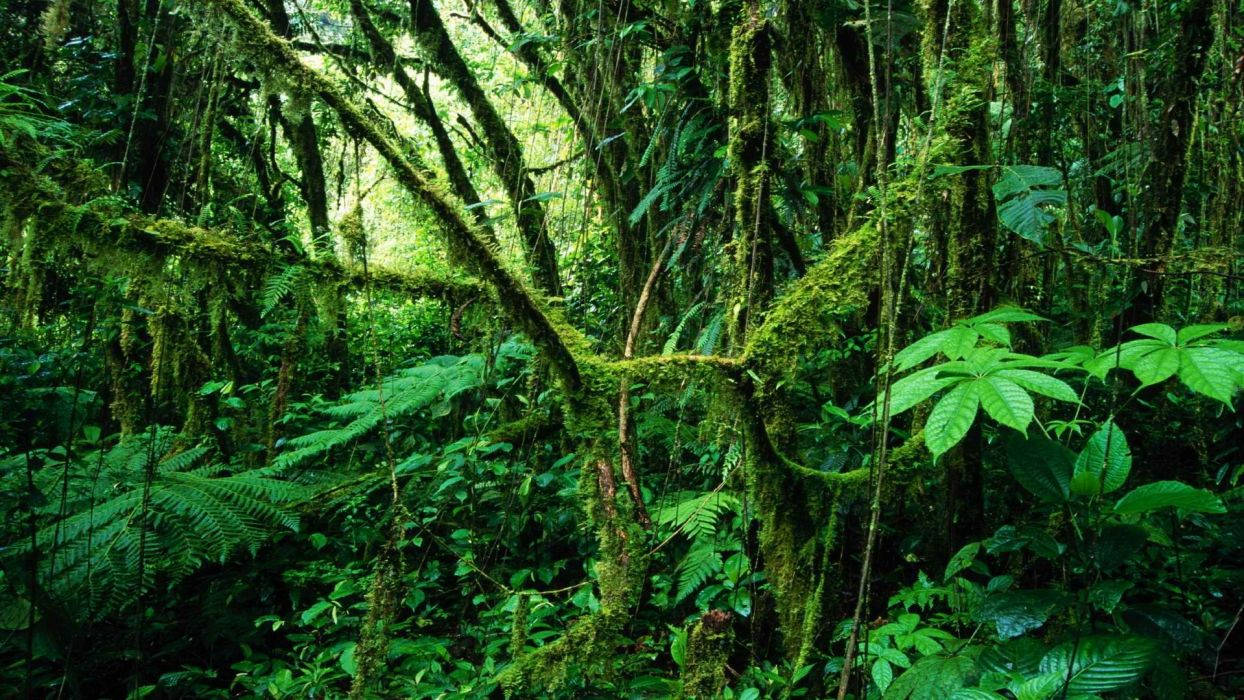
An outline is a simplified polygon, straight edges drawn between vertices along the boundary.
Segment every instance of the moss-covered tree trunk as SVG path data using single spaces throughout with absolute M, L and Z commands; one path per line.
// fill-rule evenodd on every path
M 544 205 L 537 197 L 535 184 L 527 170 L 521 145 L 481 87 L 452 41 L 432 0 L 410 0 L 411 16 L 415 36 L 427 59 L 454 87 L 468 107 L 479 126 L 494 170 L 507 191 L 534 281 L 540 289 L 552 296 L 560 296 L 561 290 L 556 251 L 547 224 Z

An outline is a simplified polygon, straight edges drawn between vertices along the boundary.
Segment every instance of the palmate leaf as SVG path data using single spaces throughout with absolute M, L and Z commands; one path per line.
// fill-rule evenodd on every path
M 910 344 L 894 356 L 893 360 L 896 371 L 901 372 L 911 368 L 932 357 L 938 353 L 951 335 L 952 329 L 946 329 L 926 336 Z
M 1192 390 L 1219 401 L 1231 407 L 1231 400 L 1240 384 L 1240 378 L 1244 372 L 1244 356 L 1214 347 L 1194 347 L 1183 349 L 1180 353 L 1179 378 Z
M 1008 368 L 994 371 L 992 376 L 1003 377 L 1008 379 L 1026 390 L 1065 402 L 1078 403 L 1079 397 L 1071 386 L 1062 380 L 1033 370 Z
M 1139 679 L 1148 668 L 1156 650 L 1152 641 L 1137 637 L 1094 636 L 1082 639 L 1077 642 L 1067 642 L 1050 651 L 1042 660 L 1040 667 L 1041 673 L 1055 673 L 1063 676 L 1068 695 L 1101 693 L 1127 686 Z
M 1244 386 L 1244 347 L 1227 340 L 1202 340 L 1206 337 L 1227 328 L 1226 324 L 1199 324 L 1177 330 L 1165 324 L 1149 323 L 1129 329 L 1147 338 L 1127 342 L 1104 351 L 1090 360 L 1083 362 L 1083 367 L 1095 376 L 1104 380 L 1108 372 L 1116 367 L 1132 371 L 1143 387 L 1159 383 L 1175 375 L 1191 390 L 1232 407 L 1233 395 Z
M 891 385 L 889 401 L 891 416 L 898 415 L 929 398 L 938 391 L 963 380 L 962 376 L 940 377 L 938 367 L 933 367 L 913 373 L 896 381 Z
M 1076 460 L 1072 480 L 1070 486 L 1071 492 L 1077 495 L 1088 496 L 1112 492 L 1122 486 L 1130 472 L 1132 461 L 1131 453 L 1124 434 L 1113 421 L 1106 421 L 1089 439 L 1085 447 Z
M 1132 368 L 1135 375 L 1142 383 L 1142 387 L 1160 383 L 1169 378 L 1177 372 L 1181 364 L 1181 350 L 1171 347 L 1158 349 L 1144 355 L 1135 361 Z
M 1034 404 L 1028 393 L 1016 383 L 1007 378 L 995 375 L 974 380 L 981 405 L 992 418 L 1002 424 L 1013 428 L 1023 433 L 1034 416 Z
M 935 458 L 943 454 L 957 444 L 969 430 L 976 417 L 980 400 L 978 383 L 974 381 L 966 381 L 959 384 L 944 396 L 934 407 L 926 423 L 924 434 L 926 445 Z

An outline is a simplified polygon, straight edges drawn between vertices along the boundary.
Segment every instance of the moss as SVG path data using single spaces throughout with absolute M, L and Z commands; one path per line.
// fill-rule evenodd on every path
M 530 610 L 530 595 L 526 593 L 520 593 L 516 596 L 514 612 L 511 623 L 511 635 L 509 651 L 512 658 L 517 658 L 522 654 L 527 638 L 528 617 Z
M 350 698 L 369 697 L 371 688 L 386 658 L 389 642 L 388 627 L 397 611 L 401 592 L 404 563 L 401 550 L 405 540 L 405 528 L 410 516 L 404 506 L 397 504 L 390 514 L 389 535 L 376 560 L 373 578 L 366 597 L 367 609 L 355 652 L 356 671 L 351 687 Z
M 769 192 L 772 128 L 769 122 L 769 75 L 771 59 L 768 26 L 759 2 L 747 3 L 734 30 L 729 55 L 730 82 L 729 95 L 730 107 L 729 160 L 733 166 L 735 179 L 734 208 L 734 270 L 735 280 L 728 326 L 733 347 L 739 348 L 744 344 L 749 324 L 758 323 L 772 298 L 774 286 Z
M 518 658 L 496 677 L 508 696 L 530 697 L 534 694 L 554 693 L 565 687 L 568 681 L 612 672 L 610 662 L 621 639 L 621 634 L 637 603 L 647 562 L 647 554 L 642 531 L 627 512 L 629 501 L 614 494 L 603 494 L 597 477 L 603 458 L 598 451 L 591 451 L 580 470 L 579 493 L 586 512 L 597 533 L 598 555 L 595 571 L 600 603 L 599 611 L 573 622 L 561 637 Z M 602 466 L 611 470 L 612 466 L 606 460 Z
M 688 634 L 681 678 L 683 698 L 717 698 L 726 684 L 725 669 L 732 639 L 730 626 L 732 617 L 729 613 L 717 610 L 710 610 L 702 615 L 694 624 Z

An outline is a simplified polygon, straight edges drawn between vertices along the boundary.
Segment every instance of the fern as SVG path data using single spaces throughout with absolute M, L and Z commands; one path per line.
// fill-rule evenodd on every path
M 335 405 L 323 410 L 323 415 L 342 422 L 333 426 L 290 439 L 283 444 L 290 449 L 274 459 L 273 466 L 282 469 L 297 465 L 361 438 L 375 431 L 386 418 L 392 421 L 429 407 L 433 417 L 448 414 L 453 398 L 464 392 L 478 387 L 484 379 L 484 357 L 474 354 L 461 357 L 449 356 L 438 357 L 418 366 L 401 370 L 383 380 L 379 389 L 369 389 L 346 395 Z
M 683 316 L 667 340 L 663 347 L 662 354 L 667 355 L 671 354 L 676 350 L 678 341 L 681 337 L 687 323 L 699 310 L 704 304 L 704 302 L 698 302 L 691 307 Z
M 174 432 L 169 428 L 155 428 L 99 454 L 89 454 L 66 470 L 63 462 L 51 461 L 35 475 L 44 492 L 66 491 L 65 518 L 53 518 L 34 533 L 40 563 L 39 586 L 60 601 L 86 600 L 89 604 L 75 607 L 97 617 L 118 610 L 161 578 L 175 581 L 209 561 L 221 561 L 243 549 L 253 554 L 275 530 L 297 530 L 300 521 L 291 508 L 309 495 L 306 488 L 278 478 L 268 469 L 231 473 L 229 467 L 209 461 L 209 450 L 199 447 L 171 454 Z M 7 549 L 4 559 L 29 554 L 31 542 L 24 540 Z
M 720 553 L 711 538 L 696 542 L 677 566 L 678 586 L 674 602 L 680 602 L 696 590 L 707 581 L 709 577 L 723 569 L 723 561 Z
M 709 355 L 713 353 L 719 341 L 722 331 L 724 323 L 724 312 L 719 312 L 710 321 L 701 333 L 697 341 L 697 348 L 700 354 Z
M 301 296 L 306 293 L 309 279 L 305 272 L 305 268 L 299 265 L 284 265 L 266 279 L 260 296 L 261 316 L 266 316 L 285 298 L 292 295 Z
M 652 516 L 655 523 L 672 530 L 679 529 L 694 541 L 710 537 L 716 532 L 718 522 L 721 516 L 736 513 L 741 510 L 741 503 L 737 497 L 723 492 L 712 492 L 697 494 L 685 492 L 675 495 L 680 497 L 679 501 L 656 510 Z

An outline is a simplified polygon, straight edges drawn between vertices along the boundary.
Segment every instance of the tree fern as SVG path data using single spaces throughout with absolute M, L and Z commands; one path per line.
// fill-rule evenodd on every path
M 438 357 L 416 367 L 399 370 L 382 381 L 379 389 L 374 388 L 347 394 L 335 405 L 323 410 L 324 415 L 341 423 L 290 439 L 283 444 L 290 449 L 277 456 L 273 463 L 279 469 L 303 463 L 367 435 L 379 427 L 384 419 L 392 421 L 429 407 L 434 416 L 447 414 L 451 400 L 463 392 L 478 387 L 482 383 L 485 361 L 481 355 L 474 354 L 461 357 L 451 356 Z
M 209 561 L 220 561 L 242 550 L 253 553 L 277 529 L 298 529 L 298 518 L 291 507 L 307 497 L 308 489 L 276 477 L 271 470 L 232 472 L 227 466 L 209 461 L 209 449 L 198 447 L 172 454 L 173 431 L 158 427 L 103 452 L 89 454 L 66 469 L 63 462 L 53 460 L 37 471 L 36 480 L 45 494 L 65 490 L 64 518 L 53 517 L 35 532 L 40 587 L 58 601 L 89 600 L 79 611 L 98 617 L 123 607 L 141 590 L 151 587 L 159 577 L 177 580 Z M 4 559 L 16 559 L 30 553 L 30 541 L 24 539 L 5 550 Z M 50 511 L 54 516 L 62 506 L 58 503 Z

